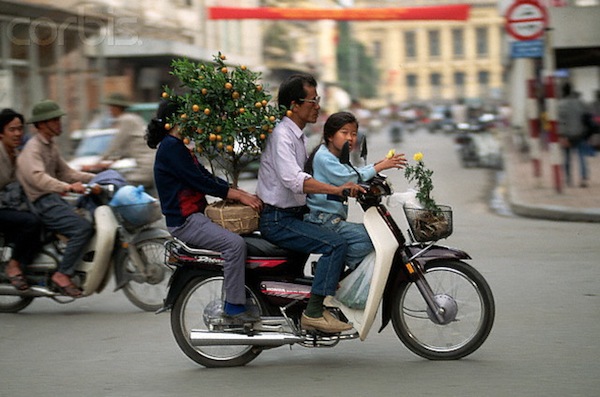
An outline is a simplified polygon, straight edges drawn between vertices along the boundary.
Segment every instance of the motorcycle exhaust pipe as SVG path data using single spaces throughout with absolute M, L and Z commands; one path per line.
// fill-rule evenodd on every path
M 6 295 L 11 296 L 34 297 L 52 297 L 57 295 L 57 293 L 49 290 L 45 287 L 36 286 L 32 286 L 28 289 L 24 291 L 20 291 L 15 288 L 11 285 L 0 285 L 0 296 Z
M 238 345 L 253 345 L 275 347 L 303 342 L 306 338 L 288 333 L 271 333 L 243 334 L 226 332 L 213 332 L 201 330 L 192 330 L 190 334 L 190 338 L 192 346 Z

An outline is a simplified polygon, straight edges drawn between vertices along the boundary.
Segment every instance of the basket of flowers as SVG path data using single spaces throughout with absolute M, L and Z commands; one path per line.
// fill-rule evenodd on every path
M 438 205 L 433 198 L 431 194 L 433 187 L 432 179 L 433 171 L 425 167 L 423 160 L 423 154 L 419 152 L 412 157 L 416 161 L 416 165 L 408 165 L 405 169 L 405 176 L 409 182 L 416 182 L 416 188 L 417 192 L 416 197 L 420 206 L 405 204 L 403 207 L 412 236 L 418 242 L 436 241 L 447 237 L 451 235 L 453 230 L 452 213 L 451 207 L 446 205 Z

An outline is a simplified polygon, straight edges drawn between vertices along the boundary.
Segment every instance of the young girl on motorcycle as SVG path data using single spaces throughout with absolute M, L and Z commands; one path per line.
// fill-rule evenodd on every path
M 245 308 L 246 297 L 244 284 L 246 253 L 246 244 L 241 236 L 225 229 L 213 222 L 203 214 L 207 204 L 206 195 L 238 201 L 249 206 L 258 211 L 262 210 L 262 201 L 256 196 L 239 189 L 230 188 L 227 182 L 211 174 L 188 149 L 183 142 L 176 126 L 166 130 L 167 119 L 178 112 L 177 105 L 169 100 L 161 103 L 157 112 L 157 118 L 153 119 L 148 126 L 147 141 L 149 147 L 157 149 L 154 167 L 154 178 L 162 209 L 169 232 L 175 237 L 194 246 L 221 252 L 225 261 L 224 265 L 225 315 L 235 321 L 244 323 L 256 321 L 260 318 Z
M 404 154 L 397 154 L 373 164 L 356 169 L 340 162 L 340 157 L 344 144 L 348 142 L 351 150 L 356 149 L 359 123 L 354 115 L 349 112 L 339 112 L 331 115 L 324 124 L 323 143 L 314 150 L 307 163 L 307 172 L 312 174 L 315 179 L 322 182 L 338 186 L 342 185 L 347 182 L 358 182 L 358 172 L 362 181 L 366 181 L 374 177 L 377 173 L 390 168 L 403 168 L 407 163 Z M 348 214 L 348 205 L 347 201 L 338 196 L 323 194 L 308 194 L 307 203 L 310 213 L 305 216 L 306 221 L 324 226 L 335 231 L 344 237 L 348 243 L 348 249 L 346 259 L 348 267 L 353 269 L 374 249 L 364 225 L 346 221 Z

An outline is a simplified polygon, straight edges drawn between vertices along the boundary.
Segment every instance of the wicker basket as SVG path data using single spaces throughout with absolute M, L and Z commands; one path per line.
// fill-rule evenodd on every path
M 128 230 L 136 229 L 157 221 L 161 219 L 162 217 L 161 209 L 158 201 L 157 200 L 146 203 L 140 204 L 134 204 L 115 206 L 111 206 L 111 207 L 122 225 Z
M 258 229 L 259 221 L 259 214 L 252 208 L 243 204 L 230 202 L 223 200 L 208 205 L 205 211 L 205 215 L 213 221 L 228 230 L 241 235 L 251 233 Z
M 414 238 L 417 242 L 421 242 L 436 241 L 447 237 L 451 235 L 453 230 L 452 221 L 452 212 L 451 207 L 443 205 L 439 205 L 439 210 L 428 210 L 404 206 L 404 211 L 411 231 Z

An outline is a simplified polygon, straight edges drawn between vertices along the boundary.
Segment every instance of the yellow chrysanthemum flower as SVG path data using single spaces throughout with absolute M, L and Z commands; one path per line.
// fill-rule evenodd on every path
M 423 160 L 423 154 L 420 152 L 418 152 L 414 154 L 413 159 L 418 162 Z

